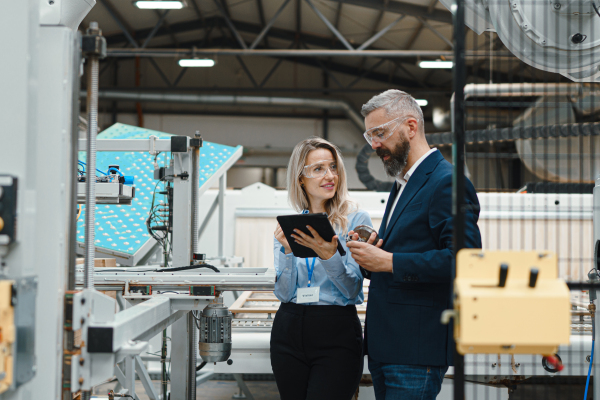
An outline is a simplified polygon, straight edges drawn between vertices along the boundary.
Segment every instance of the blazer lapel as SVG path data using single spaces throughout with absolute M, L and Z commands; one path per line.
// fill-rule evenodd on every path
M 383 218 L 378 235 L 381 239 L 382 238 L 386 230 L 386 228 L 388 217 L 391 211 L 392 211 L 391 208 L 398 192 L 398 186 L 396 181 L 394 180 L 392 188 L 386 205 L 386 209 Z
M 440 152 L 436 151 L 428 156 L 417 168 L 409 179 L 394 210 L 388 226 L 387 225 L 383 236 L 379 235 L 384 241 L 386 240 L 403 211 L 412 199 L 425 184 L 428 180 L 431 173 L 443 158 Z

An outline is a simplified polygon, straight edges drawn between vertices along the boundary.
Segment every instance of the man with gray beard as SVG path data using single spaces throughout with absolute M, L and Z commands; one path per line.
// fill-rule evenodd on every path
M 440 391 L 444 376 L 452 361 L 454 345 L 451 328 L 440 323 L 441 312 L 451 307 L 453 250 L 452 185 L 452 165 L 446 161 L 437 149 L 430 149 L 425 135 L 422 111 L 412 96 L 399 90 L 389 90 L 374 97 L 362 107 L 366 127 L 365 138 L 382 160 L 387 174 L 396 180 L 389 197 L 379 233 L 380 241 L 374 244 L 375 233 L 367 243 L 351 241 L 347 245 L 358 264 L 367 271 L 371 279 L 367 309 L 364 343 L 377 400 L 434 400 Z M 479 205 L 474 187 L 467 178 L 466 187 L 466 201 L 470 206 L 466 218 L 465 247 L 481 248 L 481 239 L 478 227 Z M 350 236 L 359 237 L 351 231 Z

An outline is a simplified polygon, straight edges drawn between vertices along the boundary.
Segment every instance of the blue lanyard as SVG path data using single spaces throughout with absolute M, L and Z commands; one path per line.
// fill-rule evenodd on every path
M 309 268 L 308 258 L 305 259 L 306 264 L 308 272 L 308 287 L 311 287 L 311 282 L 314 269 L 315 261 L 316 261 L 316 257 L 312 259 L 312 263 L 310 267 Z
M 308 287 L 310 287 L 315 264 L 316 258 L 313 258 L 311 266 L 309 268 L 308 258 L 305 259 L 305 260 L 308 272 Z M 304 210 L 303 209 L 302 214 L 308 214 L 309 212 L 308 210 Z

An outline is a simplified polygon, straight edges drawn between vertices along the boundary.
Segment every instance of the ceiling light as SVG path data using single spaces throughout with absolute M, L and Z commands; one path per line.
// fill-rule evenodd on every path
M 181 59 L 178 64 L 182 67 L 212 67 L 215 65 L 215 61 L 211 59 Z
M 428 101 L 424 99 L 416 99 L 417 104 L 422 107 L 423 107 L 428 105 Z
M 185 6 L 184 1 L 178 0 L 180 1 L 154 0 L 148 1 L 134 1 L 134 5 L 140 9 L 181 9 Z
M 444 61 L 438 60 L 436 61 L 423 61 L 419 62 L 419 66 L 420 68 L 433 69 L 449 69 L 453 68 L 453 62 L 451 61 Z

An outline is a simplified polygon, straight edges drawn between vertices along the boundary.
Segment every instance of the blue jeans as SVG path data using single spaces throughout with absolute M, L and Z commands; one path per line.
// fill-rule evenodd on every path
M 369 357 L 368 364 L 371 374 L 373 382 L 376 400 L 434 400 L 440 391 L 443 379 L 448 367 L 434 367 L 390 364 L 377 362 Z

